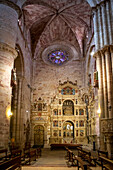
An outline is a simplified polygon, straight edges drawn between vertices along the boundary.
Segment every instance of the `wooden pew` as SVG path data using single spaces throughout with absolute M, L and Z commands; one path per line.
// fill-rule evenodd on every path
M 41 157 L 42 152 L 41 147 L 37 148 L 34 149 L 36 149 L 37 159 L 40 155 Z
M 100 160 L 101 160 L 102 170 L 105 168 L 107 170 L 112 170 L 113 168 L 113 160 L 111 160 L 102 156 L 99 156 Z
M 28 163 L 30 164 L 28 165 L 30 165 L 32 161 L 36 161 L 36 149 L 32 149 L 32 148 L 27 147 L 23 149 L 24 153 L 23 151 L 22 160 L 22 165 L 24 165 Z
M 79 170 L 80 167 L 82 170 L 91 170 L 89 166 L 90 164 L 87 162 L 82 160 L 81 157 L 75 156 L 74 158 L 77 162 L 78 170 Z
M 101 165 L 101 159 L 99 157 L 101 156 L 107 158 L 108 158 L 108 152 L 106 151 L 98 150 L 98 159 L 96 161 L 97 164 L 100 165 Z
M 11 156 L 10 157 L 12 158 L 17 156 L 21 156 L 22 152 L 22 150 L 18 149 L 14 150 L 11 151 Z
M 4 162 L 0 163 L 0 170 L 15 170 L 17 168 L 21 169 L 21 156 L 17 156 L 19 157 L 15 157 L 8 160 Z
M 86 160 L 91 164 L 89 165 L 96 166 L 96 162 L 97 158 L 91 155 L 91 152 L 85 149 L 80 148 L 80 150 L 78 152 L 78 156 L 82 158 L 84 160 Z
M 0 149 L 0 162 L 6 161 L 8 157 L 7 153 L 7 149 Z
M 77 164 L 75 162 L 75 158 L 74 160 L 75 155 L 74 154 L 69 148 L 65 147 L 65 148 L 67 152 L 66 159 L 68 159 L 68 165 L 71 161 L 71 166 L 76 166 Z M 70 166 L 70 165 L 69 164 L 69 166 Z

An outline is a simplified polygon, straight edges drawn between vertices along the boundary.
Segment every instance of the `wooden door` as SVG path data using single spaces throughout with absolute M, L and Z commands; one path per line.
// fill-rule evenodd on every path
M 34 145 L 37 146 L 43 146 L 44 144 L 44 127 L 40 125 L 36 125 L 38 126 L 35 126 L 34 131 Z

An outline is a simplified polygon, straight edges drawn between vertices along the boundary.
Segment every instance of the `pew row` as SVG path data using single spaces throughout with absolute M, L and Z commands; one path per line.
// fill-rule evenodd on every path
M 64 143 L 60 144 L 54 143 L 56 144 L 50 144 L 51 148 L 51 150 L 56 149 L 65 149 L 65 147 L 68 147 L 70 149 L 76 149 L 76 147 L 81 146 L 83 145 L 79 144 L 74 144 Z
M 21 156 L 17 156 L 17 157 L 12 158 L 8 160 L 1 163 L 0 164 L 0 170 L 15 170 L 17 168 L 21 170 Z
M 101 160 L 102 170 L 106 169 L 107 170 L 112 170 L 113 168 L 113 160 L 111 160 L 102 156 L 99 156 L 100 160 Z

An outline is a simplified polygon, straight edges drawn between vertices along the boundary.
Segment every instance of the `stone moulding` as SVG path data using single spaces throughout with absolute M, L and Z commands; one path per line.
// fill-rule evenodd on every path
M 6 5 L 12 8 L 17 12 L 18 16 L 18 18 L 20 18 L 22 13 L 22 12 L 19 6 L 17 5 L 13 2 L 9 0 L 0 0 L 0 4 Z
M 17 51 L 8 45 L 4 43 L 1 43 L 0 41 L 0 51 L 5 52 L 7 52 L 11 54 L 14 59 L 16 58 L 18 54 Z
M 113 136 L 113 118 L 101 118 L 101 132 L 107 135 L 108 134 L 112 134 Z

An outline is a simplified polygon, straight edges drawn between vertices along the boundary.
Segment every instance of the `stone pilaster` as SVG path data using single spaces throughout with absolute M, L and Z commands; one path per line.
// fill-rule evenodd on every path
M 98 74 L 99 80 L 98 79 L 99 83 L 98 96 L 98 107 L 99 107 L 101 111 L 100 118 L 104 117 L 105 116 L 104 113 L 104 103 L 102 102 L 104 102 L 103 87 L 103 81 L 102 66 L 102 61 L 101 54 L 99 51 L 96 55 L 97 67 Z M 100 149 L 103 150 L 105 149 L 104 138 L 104 136 L 101 131 L 100 121 L 99 119 L 100 134 Z
M 17 110 L 16 121 L 17 119 L 16 126 L 16 143 L 20 143 L 21 128 L 21 123 L 23 122 L 21 118 L 22 114 L 21 116 L 21 97 L 22 93 L 21 95 L 22 89 L 22 79 L 20 78 L 18 78 L 18 84 L 17 97 L 18 95 L 17 102 L 17 107 L 18 105 Z
M 94 38 L 96 43 L 95 44 L 95 49 L 98 50 L 99 48 L 99 32 L 98 28 L 99 30 L 98 25 L 97 13 L 97 9 L 93 9 L 93 15 L 94 29 Z
M 109 39 L 109 44 L 112 44 L 113 42 L 112 28 L 111 15 L 110 2 L 108 1 L 106 1 L 106 8 L 107 22 L 108 29 Z
M 104 102 L 103 87 L 103 81 L 102 66 L 102 61 L 101 54 L 99 51 L 96 55 L 97 67 L 98 74 L 99 80 L 98 79 L 99 83 L 98 95 L 99 97 L 99 106 L 101 110 L 101 117 L 104 117 L 104 103 L 102 102 Z
M 103 37 L 103 32 L 102 21 L 102 17 L 101 8 L 102 7 L 98 6 L 98 18 L 99 28 L 99 32 L 100 44 L 100 48 L 102 48 L 104 44 Z
M 111 60 L 110 49 L 111 48 L 107 47 L 105 48 L 104 49 L 105 53 L 106 67 L 106 72 L 107 82 L 107 86 L 108 100 L 108 112 L 109 118 L 112 118 L 113 117 L 112 110 L 113 110 L 112 107 L 113 107 L 112 102 L 113 102 L 112 99 L 112 67 Z
M 105 57 L 105 56 L 103 52 L 101 51 L 102 62 L 102 66 L 103 78 L 103 87 L 104 101 L 104 106 L 105 118 L 109 117 L 108 116 L 108 102 L 107 89 L 107 84 L 106 71 Z
M 112 93 L 113 91 L 113 46 L 110 46 L 111 59 L 112 65 Z M 113 93 L 112 96 L 113 98 Z
M 101 4 L 102 16 L 103 29 L 104 41 L 104 46 L 107 45 L 108 45 L 108 37 L 107 24 L 106 13 L 105 4 L 103 3 Z

